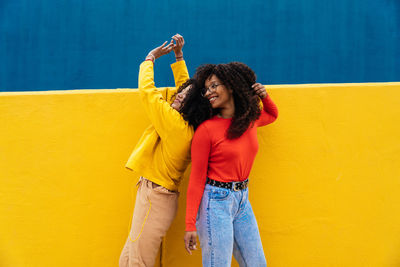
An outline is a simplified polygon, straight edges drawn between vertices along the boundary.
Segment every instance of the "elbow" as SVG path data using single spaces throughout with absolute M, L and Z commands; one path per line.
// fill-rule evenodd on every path
M 278 117 L 278 110 L 276 106 L 274 104 L 274 107 L 269 111 L 271 112 L 269 112 L 272 117 L 274 118 L 273 121 L 275 121 Z
M 278 111 L 275 107 L 275 109 L 271 110 L 268 112 L 269 116 L 269 123 L 271 123 L 275 121 L 278 117 Z
M 261 124 L 264 126 L 272 123 L 276 121 L 278 117 L 278 113 L 277 109 L 273 109 L 275 110 L 268 112 L 268 116 L 266 121 L 263 123 Z
M 278 117 L 278 114 L 277 113 L 273 115 L 272 114 L 268 123 L 268 124 L 272 123 L 276 121 Z
M 272 115 L 274 119 L 274 122 L 278 117 L 278 109 L 275 109 Z

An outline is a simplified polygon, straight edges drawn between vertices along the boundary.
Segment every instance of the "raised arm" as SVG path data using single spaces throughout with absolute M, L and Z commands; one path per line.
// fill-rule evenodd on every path
M 176 129 L 176 127 L 180 127 L 185 128 L 186 123 L 182 118 L 178 111 L 172 108 L 155 85 L 154 80 L 154 60 L 172 51 L 173 43 L 164 42 L 161 46 L 155 48 L 148 54 L 145 61 L 140 65 L 139 78 L 139 90 L 142 102 L 147 115 L 158 133 L 162 138 L 167 136 L 171 129 Z
M 189 74 L 187 68 L 187 67 L 183 58 L 183 53 L 182 49 L 185 43 L 184 40 L 183 36 L 177 34 L 172 37 L 172 38 L 175 42 L 173 45 L 173 50 L 175 54 L 176 62 L 170 65 L 172 69 L 173 73 L 175 82 L 175 88 L 168 88 L 168 96 L 171 96 L 175 94 L 179 87 L 189 79 Z
M 259 83 L 255 83 L 252 87 L 257 95 L 258 95 L 262 102 L 263 108 L 261 112 L 260 118 L 257 121 L 257 126 L 264 126 L 273 122 L 277 119 L 278 115 L 278 111 L 277 107 L 268 94 L 267 94 L 265 86 Z

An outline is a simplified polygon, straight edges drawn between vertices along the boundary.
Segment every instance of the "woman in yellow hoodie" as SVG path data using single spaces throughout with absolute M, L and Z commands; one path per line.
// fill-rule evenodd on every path
M 178 200 L 178 188 L 184 172 L 190 161 L 190 147 L 194 131 L 200 123 L 209 118 L 211 110 L 209 103 L 200 95 L 199 90 L 191 90 L 195 80 L 190 79 L 183 56 L 182 48 L 185 42 L 181 35 L 175 34 L 169 44 L 165 43 L 149 52 L 144 62 L 140 65 L 139 78 L 139 91 L 142 102 L 151 124 L 144 132 L 125 166 L 136 172 L 140 177 L 138 184 L 137 194 L 130 233 L 121 254 L 119 262 L 120 267 L 130 266 L 154 266 L 155 259 L 163 237 L 170 226 L 177 212 Z M 167 54 L 173 50 L 177 61 L 171 65 L 173 71 L 176 87 L 160 89 L 155 87 L 153 69 L 155 60 L 161 56 Z

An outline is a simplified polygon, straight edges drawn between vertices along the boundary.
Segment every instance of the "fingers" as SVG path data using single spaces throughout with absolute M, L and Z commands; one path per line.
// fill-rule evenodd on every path
M 192 255 L 190 242 L 191 238 L 186 236 L 185 235 L 185 240 L 184 238 L 185 244 L 185 248 L 190 255 Z
M 179 47 L 180 48 L 181 47 L 179 39 L 174 36 L 171 38 L 176 41 L 175 42 L 174 47 Z
M 163 50 L 172 50 L 172 49 L 174 45 L 171 41 L 168 45 L 163 48 Z
M 197 237 L 191 236 L 191 239 L 189 241 L 189 248 L 190 250 L 194 250 L 198 249 L 196 247 L 196 241 L 197 243 L 196 238 Z
M 182 48 L 184 44 L 184 40 L 182 36 L 179 34 L 175 34 L 172 38 L 169 43 L 166 41 L 161 45 L 157 47 L 151 51 L 150 52 L 154 57 L 154 59 L 156 59 L 171 52 L 173 50 L 180 55 L 182 54 Z M 176 43 L 173 42 L 175 41 Z
M 256 83 L 252 85 L 252 87 L 254 91 L 259 97 L 263 99 L 264 98 L 267 96 L 266 90 L 264 85 L 263 87 L 263 85 L 259 83 Z
M 259 83 L 257 83 L 252 86 L 252 87 L 256 94 L 258 94 L 258 95 L 264 91 L 265 91 L 265 87 Z
M 176 46 L 181 47 L 183 47 L 184 43 L 184 39 L 183 36 L 182 36 L 179 34 L 174 34 L 176 35 L 172 36 L 172 39 L 175 40 L 176 44 Z
M 182 43 L 183 41 L 183 37 L 179 34 L 174 34 L 176 35 L 172 36 L 172 40 L 173 39 L 178 43 Z
M 178 46 L 183 47 L 184 43 L 184 41 L 183 37 L 178 34 L 177 38 L 177 42 Z
M 196 235 L 197 237 L 196 233 L 190 232 L 189 232 L 185 234 L 184 240 L 185 244 L 185 248 L 190 255 L 192 255 L 192 250 L 196 250 L 197 249 L 196 244 L 197 246 L 197 240 Z
M 255 90 L 262 88 L 264 88 L 264 86 L 263 85 L 259 83 L 256 83 L 252 85 L 252 88 Z
M 162 48 L 166 45 L 167 41 L 166 40 L 163 44 L 158 47 L 158 48 Z
M 187 252 L 191 255 L 192 255 L 191 251 L 189 247 L 189 245 L 185 240 L 185 248 Z
M 174 43 L 173 45 L 173 42 L 171 42 L 167 45 L 166 46 L 167 41 L 165 42 L 164 42 L 162 47 L 159 47 L 161 54 L 162 55 L 168 54 L 168 53 L 172 51 Z

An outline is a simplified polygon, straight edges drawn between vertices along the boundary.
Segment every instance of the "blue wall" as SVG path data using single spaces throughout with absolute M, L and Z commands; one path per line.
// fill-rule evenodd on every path
M 198 1 L 178 0 L 174 1 L 76 0 L 0 0 L 0 91 L 53 90 L 64 89 L 136 87 L 138 66 L 149 50 L 169 39 L 174 33 L 181 33 L 187 42 L 184 51 L 191 75 L 199 64 L 235 61 L 243 61 L 255 70 L 261 82 L 267 84 L 349 82 L 367 82 L 400 81 L 400 0 L 338 0 L 332 1 L 310 0 L 267 0 L 225 1 L 206 0 Z M 173 79 L 168 64 L 174 61 L 173 53 L 159 60 L 156 65 L 156 85 L 161 86 L 173 85 Z

